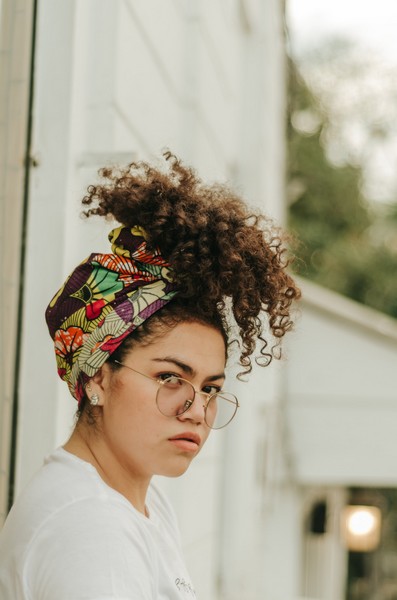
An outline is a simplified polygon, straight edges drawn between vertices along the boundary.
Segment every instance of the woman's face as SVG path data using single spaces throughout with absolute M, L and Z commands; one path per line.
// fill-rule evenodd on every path
M 204 420 L 203 396 L 196 394 L 195 400 L 189 410 L 177 417 L 166 417 L 159 410 L 156 403 L 156 395 L 159 385 L 143 375 L 156 379 L 164 379 L 168 375 L 175 375 L 189 380 L 197 391 L 216 392 L 223 384 L 226 352 L 223 337 L 219 331 L 209 326 L 195 322 L 182 322 L 171 329 L 161 332 L 147 345 L 136 344 L 123 359 L 123 364 L 139 372 L 123 367 L 115 371 L 105 364 L 100 374 L 94 378 L 101 399 L 102 411 L 99 434 L 102 447 L 117 469 L 121 469 L 135 478 L 148 479 L 153 475 L 180 476 L 203 447 L 210 431 Z

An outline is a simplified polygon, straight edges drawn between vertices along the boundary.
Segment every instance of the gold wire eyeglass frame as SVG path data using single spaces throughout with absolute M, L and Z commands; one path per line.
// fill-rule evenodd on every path
M 184 409 L 176 415 L 168 415 L 159 409 L 158 397 L 161 386 L 165 385 L 170 382 L 170 378 L 162 380 L 162 379 L 152 377 L 133 368 L 115 359 L 113 362 L 134 372 L 143 376 L 148 379 L 157 383 L 159 387 L 156 396 L 156 405 L 161 414 L 170 418 L 176 417 L 188 411 L 191 407 L 195 399 L 197 394 L 199 394 L 206 397 L 206 401 L 203 405 L 204 411 L 204 419 L 208 427 L 215 430 L 221 429 L 227 426 L 234 418 L 240 405 L 236 396 L 228 392 L 217 392 L 213 394 L 209 394 L 205 392 L 196 390 L 190 381 L 178 376 L 173 375 L 172 378 L 182 382 L 188 384 L 193 391 L 193 400 L 187 400 Z M 207 412 L 207 408 L 210 402 L 215 396 L 226 402 L 234 404 L 234 412 L 229 420 L 223 425 L 219 427 L 213 427 L 208 423 L 206 418 Z M 227 394 L 231 399 L 226 398 L 223 394 Z

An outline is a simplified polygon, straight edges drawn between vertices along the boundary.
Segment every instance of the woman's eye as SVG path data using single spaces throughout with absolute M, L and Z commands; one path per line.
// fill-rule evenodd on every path
M 221 388 L 218 386 L 212 385 L 208 385 L 203 388 L 203 392 L 207 394 L 212 395 L 217 393 L 221 391 Z
M 180 379 L 179 376 L 173 373 L 163 373 L 159 375 L 158 379 L 162 381 L 167 381 L 167 383 L 174 384 L 178 383 Z

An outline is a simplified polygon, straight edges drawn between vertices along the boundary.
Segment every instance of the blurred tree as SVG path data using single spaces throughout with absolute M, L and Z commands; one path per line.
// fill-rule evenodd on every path
M 301 242 L 297 251 L 298 257 L 294 267 L 297 272 L 323 285 L 397 318 L 397 207 L 380 210 L 369 204 L 362 192 L 363 173 L 360 165 L 347 162 L 339 166 L 331 162 L 327 155 L 324 138 L 329 126 L 329 115 L 300 75 L 292 60 L 289 71 L 288 143 L 288 172 L 289 226 Z
M 397 78 L 396 65 L 374 50 L 351 40 L 344 38 L 333 37 L 324 40 L 322 45 L 296 54 L 295 61 L 306 83 L 319 100 L 327 118 L 322 131 L 322 139 L 326 148 L 327 156 L 334 163 L 339 165 L 348 164 L 360 165 L 362 171 L 362 183 L 365 196 L 371 200 L 389 202 L 393 201 L 397 195 L 397 173 L 395 167 L 397 159 Z

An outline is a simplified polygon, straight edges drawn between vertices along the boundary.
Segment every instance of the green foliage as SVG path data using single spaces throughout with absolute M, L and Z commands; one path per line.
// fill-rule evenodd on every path
M 291 63 L 289 93 L 288 144 L 288 163 L 289 223 L 290 228 L 300 242 L 297 252 L 298 258 L 295 264 L 296 272 L 353 299 L 397 317 L 397 207 L 393 208 L 383 214 L 369 205 L 362 193 L 362 172 L 360 166 L 349 164 L 339 166 L 332 164 L 327 156 L 323 141 L 328 118 L 321 106 Z M 308 124 L 306 131 L 302 125 Z

